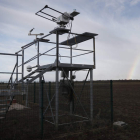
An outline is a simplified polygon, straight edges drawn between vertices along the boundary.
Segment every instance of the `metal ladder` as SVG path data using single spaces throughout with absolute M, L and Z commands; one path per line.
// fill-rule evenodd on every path
M 0 99 L 0 120 L 7 118 L 6 117 L 6 115 L 9 109 L 12 104 L 13 100 L 15 96 L 15 95 L 19 94 L 17 90 L 15 93 L 15 90 L 14 90 L 17 84 L 17 79 L 15 79 L 14 83 L 12 80 L 13 76 L 12 78 L 14 72 L 17 65 L 17 62 L 14 67 L 13 71 L 10 77 L 9 81 L 7 85 L 7 89 L 5 89 L 1 90 Z
M 4 94 L 0 96 L 1 97 L 0 100 L 0 120 L 3 119 L 7 118 L 6 117 L 6 115 L 9 109 L 10 105 L 11 105 L 14 98 L 14 96 L 9 94 L 10 93 L 10 90 L 5 90 L 3 91 L 8 91 L 3 93 L 8 93 L 8 94 Z

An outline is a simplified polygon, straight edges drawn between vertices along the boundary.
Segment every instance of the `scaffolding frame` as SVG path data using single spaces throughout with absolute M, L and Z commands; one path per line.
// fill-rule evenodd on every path
M 51 31 L 50 32 L 50 33 L 27 44 L 21 47 L 21 50 L 20 50 L 13 55 L 17 55 L 16 64 L 13 70 L 17 69 L 15 74 L 13 71 L 11 75 L 16 74 L 16 83 L 22 82 L 23 88 L 24 86 L 24 80 L 28 78 L 32 78 L 30 80 L 26 81 L 27 85 L 33 81 L 37 78 L 39 78 L 40 87 L 39 96 L 39 103 L 40 109 L 39 114 L 39 118 L 41 118 L 40 113 L 41 115 L 41 103 L 43 96 L 42 98 L 41 89 L 41 84 L 42 78 L 44 73 L 54 70 L 55 72 L 55 84 L 56 82 L 55 89 L 55 93 L 49 103 L 49 107 L 50 106 L 52 99 L 55 98 L 55 119 L 53 114 L 52 116 L 55 122 L 50 122 L 50 123 L 54 124 L 57 129 L 59 125 L 63 125 L 63 124 L 59 124 L 59 112 L 58 114 L 59 108 L 59 71 L 63 71 L 70 86 L 73 92 L 76 96 L 77 97 L 79 102 L 85 113 L 86 115 L 86 112 L 80 101 L 80 97 L 78 97 L 67 77 L 65 72 L 65 68 L 66 69 L 70 71 L 70 80 L 72 80 L 72 72 L 76 70 L 83 70 L 88 69 L 88 72 L 86 76 L 86 80 L 85 80 L 82 88 L 81 93 L 82 94 L 88 75 L 90 74 L 90 116 L 85 117 L 81 116 L 84 120 L 82 121 L 91 121 L 91 125 L 93 122 L 93 71 L 96 67 L 95 52 L 95 38 L 98 34 L 91 33 L 87 33 L 87 32 L 82 34 L 72 33 L 69 29 L 61 28 L 57 28 Z M 94 54 L 93 55 L 93 65 L 73 64 L 72 59 L 74 58 L 72 57 L 77 57 L 82 55 L 89 54 L 90 53 Z M 39 59 L 41 55 L 54 56 L 56 57 L 56 63 L 54 64 L 49 64 L 45 66 L 41 66 L 40 67 Z M 33 72 L 27 76 L 24 77 L 24 65 L 34 60 L 35 59 L 37 59 L 37 65 L 33 67 L 37 67 L 37 70 Z M 93 39 L 93 48 L 92 50 L 80 49 L 72 48 L 73 45 L 83 42 L 90 39 Z M 24 50 L 28 48 L 37 43 L 37 54 L 28 60 L 24 62 L 24 55 L 25 57 Z M 70 58 L 70 63 L 59 63 L 59 48 L 68 49 L 70 50 L 70 56 L 60 56 Z M 39 42 L 42 42 L 49 43 L 57 45 L 41 54 L 39 50 L 40 46 Z M 72 34 L 76 35 L 76 36 L 68 40 L 64 41 L 60 43 L 59 40 L 59 36 L 65 34 Z M 57 35 L 56 36 L 56 42 L 50 42 L 50 40 L 46 39 L 45 38 L 53 34 Z M 86 52 L 78 55 L 72 56 L 72 52 L 74 50 L 83 51 Z M 47 53 L 54 49 L 56 49 L 56 53 L 57 54 L 53 55 Z M 22 56 L 22 62 L 19 66 L 18 61 L 18 56 Z M 40 73 L 35 77 L 33 78 L 30 76 L 36 72 Z M 21 79 L 20 81 L 17 74 L 21 74 Z M 75 115 L 72 110 L 70 111 L 70 115 Z M 20 66 L 21 68 L 21 73 L 18 73 L 18 70 Z M 28 97 L 26 99 L 26 106 L 28 103 Z M 41 69 L 46 68 L 44 71 Z M 63 45 L 68 47 L 62 47 Z M 27 93 L 26 96 L 28 96 L 29 95 Z M 64 124 L 68 124 L 69 123 L 64 123 Z M 73 40 L 77 40 L 76 42 Z M 71 123 L 75 123 L 77 122 L 73 122 Z M 49 122 L 47 119 L 46 121 Z M 71 105 L 72 107 L 72 102 Z

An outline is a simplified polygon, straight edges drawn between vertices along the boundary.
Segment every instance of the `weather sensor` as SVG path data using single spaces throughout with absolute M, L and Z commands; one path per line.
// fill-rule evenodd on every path
M 41 36 L 45 34 L 43 33 L 35 34 L 31 34 L 31 33 L 34 29 L 34 28 L 30 30 L 28 34 L 30 36 L 36 36 L 36 38 L 37 40 L 37 36 Z
M 66 26 L 64 25 L 66 25 L 71 21 L 69 20 L 74 20 L 74 17 L 78 15 L 79 14 L 81 14 L 75 10 L 71 13 L 63 12 L 65 13 L 63 13 L 52 8 L 47 5 L 45 7 L 36 13 L 36 15 L 37 15 L 44 18 L 57 23 L 61 28 L 65 28 Z M 43 10 L 45 9 L 48 8 L 52 10 L 61 14 L 59 17 L 55 17 L 51 15 L 44 12 Z M 52 18 L 47 18 L 46 15 L 50 17 Z M 40 14 L 44 14 L 45 16 L 40 15 Z
M 32 68 L 29 64 L 27 67 L 27 71 L 30 72 L 32 71 Z

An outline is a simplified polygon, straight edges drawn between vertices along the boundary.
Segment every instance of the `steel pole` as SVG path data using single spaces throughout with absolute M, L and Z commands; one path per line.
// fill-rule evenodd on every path
M 34 82 L 34 102 L 35 104 L 36 94 L 36 82 Z
M 56 32 L 56 89 L 55 93 L 56 91 L 55 98 L 55 116 L 56 114 L 55 121 L 55 126 L 57 130 L 58 128 L 58 116 L 59 102 L 59 94 L 58 96 L 59 92 L 58 90 L 59 86 L 58 88 L 59 84 L 58 86 L 59 78 L 59 74 L 58 61 L 59 47 L 59 43 L 58 45 L 59 41 L 59 34 L 60 33 Z
M 55 124 L 57 130 L 58 128 L 58 117 L 59 103 L 59 97 L 58 93 L 59 95 L 58 88 L 59 74 L 59 70 L 60 69 L 56 68 L 56 88 L 55 101 L 55 111 L 56 109 L 55 114 L 56 112 L 55 116 L 56 114 L 55 120 Z
M 38 40 L 38 44 L 37 55 L 37 65 L 39 68 L 39 42 Z
M 91 123 L 93 126 L 93 69 L 90 69 L 90 117 Z
M 72 47 L 71 45 L 70 52 L 70 62 L 72 65 Z
M 26 83 L 27 84 L 26 95 L 26 107 L 28 107 L 28 84 Z M 27 81 L 28 83 L 28 80 Z
M 74 103 L 73 90 L 71 88 L 70 94 L 71 92 L 70 99 L 70 114 L 73 114 L 74 110 Z M 73 87 L 74 89 L 74 84 L 72 78 L 72 69 L 70 72 L 70 80 Z M 72 47 L 71 45 L 70 52 L 70 64 L 72 64 Z
M 24 75 L 24 48 L 22 48 L 22 68 L 21 72 L 22 74 L 21 75 L 22 83 L 22 87 L 23 97 L 23 101 L 24 99 L 24 79 L 23 81 Z
M 41 89 L 42 85 L 41 86 L 42 79 L 42 74 L 39 78 L 39 120 L 41 120 L 41 106 L 42 98 L 41 94 L 42 90 L 41 92 L 42 88 Z M 39 68 L 39 42 L 38 40 L 38 44 L 37 49 L 38 47 L 37 52 L 37 64 Z M 40 71 L 40 73 L 41 73 L 41 72 Z
M 13 76 L 12 74 L 11 81 L 11 88 L 13 85 Z
M 59 32 L 57 30 L 56 35 L 56 66 L 58 69 L 59 56 Z
M 16 60 L 17 58 L 17 60 L 16 73 L 16 83 L 18 83 L 18 54 Z
M 40 108 L 41 112 L 40 111 L 41 121 L 41 140 L 43 137 L 43 97 L 44 85 L 43 87 L 44 83 L 44 80 L 41 80 L 41 104 Z
M 51 82 L 49 82 L 49 101 L 51 101 Z
M 110 80 L 110 90 L 111 102 L 111 125 L 113 125 L 113 119 L 114 121 L 113 114 L 113 82 L 114 81 Z
M 93 55 L 94 68 L 96 68 L 96 62 L 95 58 L 96 60 L 95 55 L 95 36 L 93 39 L 93 48 L 94 54 L 93 52 L 94 57 Z
M 42 76 L 40 76 L 39 79 L 39 120 L 41 120 L 41 104 L 42 98 L 41 94 L 42 90 L 41 92 L 42 88 L 41 82 L 42 80 Z
M 22 80 L 22 84 L 23 83 L 24 71 L 24 49 L 22 49 L 22 78 L 21 76 Z

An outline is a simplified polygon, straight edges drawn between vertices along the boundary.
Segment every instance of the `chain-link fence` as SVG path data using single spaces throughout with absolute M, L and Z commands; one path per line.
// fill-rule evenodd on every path
M 91 82 L 87 81 L 84 87 L 84 82 L 74 82 L 74 86 L 73 86 L 75 93 L 73 93 L 73 99 L 71 103 L 69 91 L 66 95 L 65 91 L 62 91 L 61 85 L 59 82 L 59 121 L 59 126 L 56 132 L 55 125 L 55 82 L 47 82 L 43 83 L 43 97 L 41 101 L 38 93 L 41 93 L 40 85 L 36 82 L 29 84 L 25 89 L 29 92 L 24 91 L 21 84 L 17 85 L 15 91 L 13 90 L 14 93 L 16 93 L 13 100 L 11 105 L 9 106 L 12 96 L 8 96 L 10 91 L 7 88 L 7 83 L 0 83 L 0 114 L 1 112 L 0 121 L 0 140 L 9 139 L 40 139 L 42 131 L 43 139 L 55 139 L 58 135 L 71 132 L 75 132 L 93 129 L 97 129 L 109 126 L 114 122 L 119 121 L 123 121 L 130 125 L 134 130 L 138 131 L 140 127 L 138 127 L 140 119 L 140 112 L 139 114 L 140 104 L 139 100 L 140 98 L 139 89 L 140 85 L 140 81 L 129 81 L 93 81 L 93 125 L 91 125 L 91 121 L 84 121 L 90 119 L 90 83 Z M 43 122 L 41 122 L 41 112 L 39 112 L 43 110 Z M 39 100 L 43 103 L 39 105 Z M 73 108 L 74 109 L 70 108 L 72 103 Z M 70 123 L 75 122 L 77 123 Z
M 121 132 L 126 134 L 125 137 L 127 139 L 136 139 L 136 140 L 140 139 L 140 103 L 140 81 L 138 80 L 128 80 L 124 81 L 119 80 L 121 81 L 113 81 L 113 90 L 114 104 L 113 102 L 114 108 L 114 122 L 116 122 L 120 121 L 124 122 L 126 126 L 125 127 L 124 132 Z

